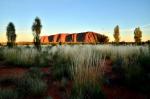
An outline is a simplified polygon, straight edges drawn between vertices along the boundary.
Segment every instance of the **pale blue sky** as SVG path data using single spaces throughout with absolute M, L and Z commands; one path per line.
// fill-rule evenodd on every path
M 145 40 L 150 39 L 150 0 L 0 0 L 0 41 L 5 38 L 5 33 L 7 24 L 11 21 L 15 24 L 16 28 L 16 31 L 19 36 L 17 37 L 20 37 L 18 41 L 22 39 L 20 35 L 28 36 L 30 40 L 32 37 L 31 26 L 35 17 L 38 16 L 40 17 L 43 25 L 43 29 L 41 35 L 47 35 L 54 34 L 62 32 L 74 32 L 93 31 L 101 33 L 110 36 L 110 39 L 113 40 L 112 38 L 113 32 L 113 28 L 118 24 L 122 30 L 121 29 L 122 34 L 121 35 L 122 40 L 126 40 L 128 37 L 128 40 L 132 41 L 133 39 L 133 33 L 132 33 L 135 27 L 140 26 L 142 27 L 144 33 L 143 37 Z

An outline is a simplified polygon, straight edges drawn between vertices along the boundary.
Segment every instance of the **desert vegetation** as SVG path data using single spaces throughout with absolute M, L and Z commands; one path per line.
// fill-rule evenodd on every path
M 137 43 L 141 42 L 142 34 L 142 30 L 141 32 L 140 27 L 136 28 L 135 27 L 134 34 L 134 38 L 136 43 Z
M 119 26 L 117 25 L 114 29 L 114 34 L 115 42 L 118 43 L 119 43 L 120 39 L 120 35 Z
M 108 96 L 103 92 L 102 87 L 104 85 L 121 85 L 141 93 L 148 97 L 147 94 L 149 94 L 150 88 L 149 83 L 150 79 L 149 75 L 150 57 L 150 46 L 146 45 L 141 46 L 135 45 L 129 45 L 125 46 L 121 45 L 84 45 L 72 45 L 42 46 L 40 51 L 32 46 L 27 47 L 23 46 L 17 46 L 12 48 L 6 47 L 0 47 L 0 64 L 5 67 L 0 67 L 9 69 L 16 67 L 23 68 L 27 71 L 25 73 L 18 77 L 11 75 L 13 77 L 1 77 L 0 82 L 0 93 L 1 99 L 30 99 L 39 96 L 43 99 L 52 97 L 47 93 L 49 86 L 54 84 L 58 86 L 61 93 L 61 99 L 104 99 Z M 43 68 L 47 68 L 48 72 L 42 71 Z M 108 68 L 109 67 L 108 62 L 111 66 L 110 72 Z M 2 85 L 6 82 L 6 86 Z M 68 88 L 69 84 L 71 86 Z
M 15 30 L 16 32 L 14 24 L 11 22 L 8 24 L 6 31 L 8 31 L 6 33 L 8 42 L 7 40 L 7 43 L 8 47 L 13 47 L 15 45 L 16 37 Z
M 41 49 L 40 42 L 40 35 L 42 27 L 41 22 L 41 20 L 37 17 L 36 17 L 34 22 L 32 26 L 32 30 L 34 38 L 34 41 L 33 41 L 36 48 L 39 50 Z

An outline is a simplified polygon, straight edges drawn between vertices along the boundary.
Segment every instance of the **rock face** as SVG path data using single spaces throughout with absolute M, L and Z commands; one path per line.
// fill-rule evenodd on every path
M 41 43 L 47 43 L 51 42 L 55 43 L 60 42 L 65 43 L 63 42 L 77 43 L 79 42 L 90 43 L 103 42 L 104 43 L 109 41 L 108 37 L 104 35 L 99 34 L 94 32 L 84 32 L 80 33 L 74 33 L 70 34 L 66 33 L 62 33 L 54 35 L 46 36 L 42 36 L 41 39 Z

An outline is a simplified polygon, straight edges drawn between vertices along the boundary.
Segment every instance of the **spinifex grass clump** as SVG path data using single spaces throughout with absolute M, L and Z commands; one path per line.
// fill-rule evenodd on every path
M 148 92 L 150 91 L 149 81 L 150 83 L 150 76 L 149 76 L 150 74 L 149 69 L 148 71 L 150 64 L 150 62 L 147 62 L 150 61 L 150 60 L 147 59 L 150 59 L 150 56 L 143 56 L 143 55 L 139 57 L 138 58 L 133 64 L 133 62 L 128 64 L 128 65 L 125 66 L 124 71 L 125 71 L 124 73 L 125 77 L 124 80 L 126 81 L 124 81 L 126 85 L 133 89 L 136 89 L 138 91 L 145 92 L 143 93 Z
M 33 49 L 34 50 L 30 49 L 26 49 L 16 48 L 17 49 L 13 48 L 15 49 L 5 49 L 4 54 L 6 60 L 8 64 L 15 65 L 19 65 L 17 66 L 21 65 L 26 66 L 30 66 L 34 64 L 35 57 L 38 55 L 37 51 Z
M 26 78 L 21 79 L 19 83 L 18 84 L 17 89 L 20 95 L 25 97 L 26 95 L 33 96 L 39 96 L 44 95 L 45 91 L 46 93 L 47 87 L 47 86 L 45 82 L 44 82 L 40 79 L 34 78 L 36 79 L 34 79 L 30 77 Z
M 120 53 L 118 53 L 116 58 L 112 59 L 113 61 L 113 66 L 112 64 L 113 70 L 113 71 L 116 75 L 120 77 L 120 78 L 119 82 L 120 81 L 124 84 L 130 87 L 131 88 L 141 91 L 148 92 L 150 91 L 149 89 L 150 89 L 148 84 L 146 83 L 150 81 L 149 75 L 150 73 L 149 74 L 150 59 L 150 55 L 148 49 L 148 47 L 146 46 L 135 46 L 135 47 L 131 49 L 133 50 L 132 51 L 128 53 L 131 53 L 125 57 L 121 56 Z
M 73 89 L 72 89 L 70 98 L 73 99 L 104 99 L 104 95 L 101 90 L 101 81 L 100 81 L 102 78 L 102 73 L 103 73 L 100 67 L 93 66 L 84 68 L 84 65 L 82 70 L 82 68 L 76 67 L 77 71 L 76 69 L 76 72 L 74 72 L 73 77 Z
M 48 65 L 48 61 L 46 57 L 47 57 L 44 52 L 40 51 L 42 52 L 37 51 L 36 49 L 32 48 L 27 49 L 21 48 L 17 47 L 19 48 L 7 49 L 9 48 L 4 48 L 3 53 L 4 59 L 7 61 L 5 62 L 11 65 L 14 65 L 28 67 L 33 66 L 37 67 L 40 66 L 44 67 L 42 66 L 46 66 Z
M 3 47 L 0 47 L 0 61 L 4 60 L 3 49 Z
M 150 68 L 150 53 L 144 54 L 142 51 L 141 53 L 138 57 L 136 63 L 137 64 L 136 67 L 138 68 L 137 72 L 138 70 L 138 74 L 135 75 L 137 79 L 134 79 L 132 76 L 133 79 L 131 81 L 133 80 L 133 83 L 131 83 L 133 86 L 134 87 L 140 91 L 145 92 L 150 92 L 150 88 L 149 84 L 150 80 L 150 70 L 149 72 Z M 142 84 L 143 84 L 143 86 L 139 86 Z M 133 72 L 135 71 L 134 69 Z
M 72 91 L 71 90 L 71 95 L 69 99 L 105 99 L 105 96 L 101 90 L 101 86 L 99 84 L 95 85 L 87 83 L 87 84 L 82 85 L 78 86 L 80 85 L 74 85 Z
M 17 79 L 13 77 L 1 77 L 0 80 L 0 99 L 19 99 L 19 96 L 18 91 L 15 90 Z
M 52 73 L 53 71 L 53 76 L 55 79 L 56 80 L 62 80 L 60 79 L 65 78 L 69 80 L 70 78 L 71 80 L 71 73 L 70 69 L 71 65 L 71 61 L 69 56 L 65 55 L 63 51 L 59 50 L 56 52 L 55 53 L 52 58 L 53 62 Z
M 31 67 L 27 73 L 25 74 L 25 78 L 28 77 L 26 78 L 30 77 L 33 78 L 42 79 L 45 75 L 45 73 L 41 71 L 41 69 L 37 67 Z
M 17 86 L 17 91 L 18 91 L 20 95 L 24 97 L 29 95 L 30 96 L 40 96 L 44 95 L 47 89 L 47 86 L 46 81 L 45 83 L 42 79 L 43 77 L 43 73 L 37 68 L 33 68 L 28 71 L 30 72 L 28 72 L 20 79 L 19 80 Z
M 101 86 L 100 79 L 101 79 L 103 74 L 102 67 L 103 66 L 105 61 L 104 57 L 102 57 L 101 53 L 94 49 L 90 48 L 90 46 L 75 46 L 73 47 L 68 47 L 63 49 L 65 49 L 64 53 L 69 56 L 70 56 L 71 61 L 71 65 L 70 66 L 73 83 L 73 88 L 71 93 L 72 93 L 70 97 L 72 99 L 91 99 L 102 98 L 103 96 L 100 86 Z M 90 90 L 90 91 L 88 90 L 89 88 Z
M 27 99 L 27 97 L 34 96 L 39 96 L 44 97 L 47 95 L 45 94 L 47 90 L 47 85 L 45 81 L 43 81 L 44 73 L 39 70 L 41 69 L 37 68 L 31 68 L 29 71 L 20 78 L 9 77 L 5 77 L 0 79 L 0 99 Z
M 17 91 L 10 89 L 0 89 L 0 99 L 19 99 Z

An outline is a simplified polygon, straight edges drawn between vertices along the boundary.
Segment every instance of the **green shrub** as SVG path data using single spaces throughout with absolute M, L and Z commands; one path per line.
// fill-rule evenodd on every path
M 25 49 L 27 48 L 23 48 L 15 47 L 17 48 L 13 48 L 11 49 L 5 48 L 3 52 L 4 59 L 5 59 L 7 64 L 18 66 L 27 67 L 36 67 L 34 66 L 39 67 L 49 66 L 48 65 L 48 60 L 47 56 L 48 56 L 47 54 L 49 53 L 45 53 L 41 51 L 37 51 L 36 49 L 31 48 Z
M 71 93 L 71 95 L 69 99 L 105 99 L 105 95 L 102 93 L 100 85 L 96 85 L 84 84 L 86 85 L 82 85 L 78 86 L 80 85 L 75 85 L 72 90 Z
M 34 78 L 41 79 L 43 78 L 44 74 L 45 73 L 41 71 L 40 68 L 36 67 L 31 67 L 27 73 L 25 75 L 26 77 L 30 77 L 34 79 Z
M 45 97 L 47 98 L 43 98 L 46 99 L 54 99 L 50 96 Z
M 50 62 L 48 55 L 49 55 L 48 50 L 50 49 L 45 49 L 47 50 L 40 53 L 42 54 L 38 57 L 40 57 L 40 65 L 41 63 L 40 67 L 45 67 L 49 66 L 49 62 Z
M 137 61 L 139 64 L 142 71 L 142 72 L 139 77 L 141 78 L 139 78 L 140 82 L 142 82 L 142 86 L 140 86 L 141 83 L 139 84 L 138 89 L 143 92 L 150 92 L 150 88 L 149 84 L 150 80 L 150 70 L 149 72 L 150 68 L 150 54 L 146 54 L 148 55 L 141 55 L 139 56 Z
M 11 85 L 15 86 L 14 90 L 19 93 L 18 94 L 19 99 L 23 98 L 29 95 L 33 96 L 38 95 L 42 95 L 46 92 L 47 88 L 47 84 L 41 79 L 44 77 L 44 73 L 39 69 L 41 68 L 33 67 L 32 68 L 31 67 L 27 73 L 26 71 L 26 73 L 23 77 L 19 78 L 15 79 L 17 78 L 10 77 L 4 78 L 0 78 L 0 85 L 3 85 L 1 86 L 5 85 L 8 86 L 6 85 L 10 86 L 8 85 L 12 86 Z M 1 99 L 8 99 L 6 98 L 0 98 Z M 15 98 L 11 98 L 9 99 L 13 99 Z M 8 93 L 7 90 L 6 92 Z
M 46 92 L 47 88 L 47 86 L 45 82 L 39 79 L 32 79 L 30 80 L 29 81 L 30 85 L 29 89 L 30 89 L 31 94 L 36 95 L 42 95 Z
M 53 59 L 54 65 L 53 63 L 52 71 L 53 75 L 56 80 L 60 80 L 64 77 L 68 79 L 71 79 L 70 66 L 71 62 L 69 58 L 67 58 L 64 56 L 59 55 L 59 53 L 56 53 L 53 57 L 54 61 Z
M 139 82 L 140 84 L 141 82 L 143 78 L 142 79 L 143 73 L 143 72 L 142 68 L 138 65 L 132 64 L 134 65 L 130 65 L 125 68 L 125 79 L 128 85 L 130 85 L 130 87 L 139 86 Z
M 133 64 L 135 65 L 129 65 L 127 69 L 126 67 L 125 78 L 125 84 L 127 84 L 127 86 L 137 91 L 146 93 L 150 92 L 150 88 L 149 83 L 150 79 L 148 75 L 143 68 L 143 67 L 137 64 L 138 65 Z
M 19 97 L 24 97 L 30 95 L 31 95 L 29 87 L 30 87 L 30 85 L 32 82 L 31 83 L 29 77 L 28 79 L 26 78 L 27 79 L 22 78 L 20 79 L 19 79 L 17 84 L 16 89 L 19 93 Z
M 3 48 L 0 47 L 0 61 L 3 60 L 4 60 Z
M 150 73 L 149 69 L 150 71 L 150 55 L 140 55 L 138 58 L 137 62 L 141 65 L 139 66 L 143 66 L 142 67 L 146 73 Z
M 18 80 L 17 89 L 17 90 L 22 97 L 29 95 L 34 96 L 40 96 L 44 95 L 44 94 L 46 91 L 47 90 L 47 86 L 46 82 L 45 82 L 42 80 L 44 73 L 40 71 L 40 69 L 38 68 L 32 67 L 23 77 Z
M 0 99 L 22 99 L 18 97 L 18 93 L 14 90 L 10 89 L 0 89 Z
M 114 83 L 114 84 L 117 83 L 122 83 L 124 81 L 125 75 L 125 68 L 124 70 L 125 63 L 123 58 L 119 57 L 117 57 L 116 61 L 115 59 L 112 66 L 112 70 L 113 72 L 117 77 L 114 79 L 110 78 L 110 75 L 104 75 L 104 80 L 107 81 L 105 82 L 109 84 Z
M 113 71 L 119 75 L 122 75 L 123 71 L 124 73 L 123 66 L 124 64 L 125 66 L 124 59 L 120 57 L 119 57 L 113 62 L 112 69 Z
M 24 78 L 20 79 L 18 83 L 17 90 L 20 94 L 20 95 L 24 96 L 29 95 L 34 95 L 32 96 L 36 95 L 40 96 L 44 94 L 46 92 L 47 88 L 47 86 L 45 82 L 40 79 L 34 78 L 36 79 L 34 79 L 30 77 L 26 77 L 28 78 Z
M 17 81 L 17 78 L 11 77 L 3 77 L 1 78 L 0 79 L 0 86 L 5 87 L 2 89 L 0 89 L 0 99 L 21 99 L 19 98 L 18 97 L 18 93 L 15 89 Z
M 129 59 L 129 60 L 128 64 L 124 67 L 125 73 L 124 71 L 125 77 L 125 83 L 131 88 L 137 90 L 141 92 L 148 92 L 150 91 L 150 87 L 148 83 L 150 80 L 150 70 L 149 72 L 150 66 L 150 55 L 148 54 L 144 54 L 144 52 L 140 51 L 140 53 L 135 60 L 131 60 L 134 58 L 132 56 L 132 59 Z
M 150 55 L 150 44 L 148 44 L 149 53 Z

